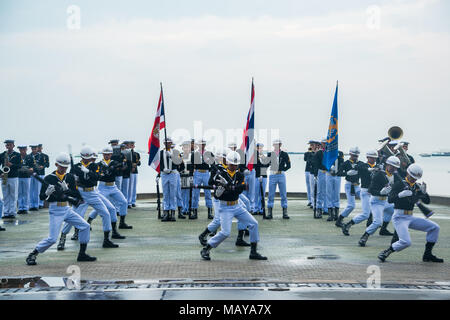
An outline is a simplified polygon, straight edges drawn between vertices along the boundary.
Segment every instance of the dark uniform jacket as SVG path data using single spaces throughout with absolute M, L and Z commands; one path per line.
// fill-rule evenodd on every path
M 219 197 L 214 196 L 217 199 L 224 201 L 235 201 L 239 199 L 239 195 L 246 189 L 244 178 L 244 174 L 236 170 L 234 175 L 232 176 L 225 170 L 220 170 L 220 175 L 226 179 L 228 183 L 223 194 Z M 220 183 L 218 183 L 216 178 L 216 174 L 211 174 L 208 184 L 212 186 L 220 186 Z
M 211 152 L 205 151 L 203 155 L 198 151 L 196 151 L 192 153 L 191 158 L 191 163 L 193 163 L 194 169 L 195 170 L 206 170 L 210 171 L 210 164 L 208 163 L 212 163 L 215 161 L 214 156 Z M 207 156 L 204 155 L 206 154 Z
M 356 160 L 358 161 L 353 162 L 353 161 L 349 159 L 344 162 L 342 166 L 340 166 L 339 170 L 341 176 L 345 176 L 345 180 L 351 183 L 355 184 L 359 184 L 360 175 L 359 171 L 359 167 L 364 164 L 363 162 Z M 355 175 L 351 176 L 346 173 L 351 170 L 356 170 L 358 173 Z
M 188 177 L 193 176 L 194 167 L 192 163 L 191 164 L 192 154 L 194 152 L 190 152 L 190 155 L 187 155 L 187 157 L 182 153 L 181 155 L 183 159 L 184 164 L 184 168 L 180 173 L 181 176 L 183 177 L 190 176 Z
M 380 192 L 383 188 L 388 186 L 389 185 L 389 181 L 386 170 L 379 170 L 381 171 L 376 171 L 373 175 L 371 181 L 368 191 L 372 196 L 384 196 L 386 195 L 381 195 Z M 397 174 L 395 173 L 393 174 L 394 178 L 394 184 L 399 180 L 401 180 L 401 177 Z
M 323 158 L 323 150 L 320 150 L 316 151 L 312 159 L 312 174 L 317 177 L 319 170 L 326 170 L 326 168 L 323 164 L 322 162 Z
M 270 166 L 272 171 L 281 171 L 285 172 L 291 168 L 291 163 L 288 154 L 284 151 L 280 151 L 279 155 L 277 156 L 276 152 L 269 152 L 267 156 L 270 160 Z
M 20 167 L 18 171 L 18 177 L 21 178 L 28 178 L 32 175 L 31 174 L 28 169 L 30 168 L 34 170 L 35 173 L 37 170 L 35 166 L 35 164 L 32 157 L 29 154 L 24 157 L 25 158 L 20 157 Z
M 141 165 L 141 161 L 140 160 L 141 158 L 139 153 L 134 151 L 135 150 L 131 149 L 132 159 L 132 164 L 136 164 L 136 168 L 132 169 L 132 173 L 134 174 L 138 174 L 138 169 L 137 167 Z
M 11 163 L 10 170 L 8 174 L 8 178 L 14 178 L 18 177 L 18 169 L 20 168 L 21 164 L 21 158 L 20 153 L 13 151 L 13 152 L 9 154 L 9 162 Z M 5 159 L 7 151 L 0 153 L 0 166 L 3 167 L 5 162 Z
M 116 152 L 115 155 L 113 152 L 113 157 L 112 155 L 111 160 L 113 160 L 117 162 L 119 162 L 123 164 L 122 168 L 116 173 L 116 176 L 123 176 L 123 173 L 126 168 L 128 164 L 126 160 L 125 155 L 120 152 Z
M 394 184 L 391 191 L 388 196 L 388 203 L 394 203 L 394 208 L 397 209 L 409 210 L 413 210 L 415 204 L 421 199 L 423 203 L 428 204 L 430 203 L 430 198 L 428 194 L 422 192 L 417 184 L 410 185 L 406 180 L 398 180 Z M 398 194 L 405 190 L 410 190 L 413 192 L 412 196 L 400 198 L 399 199 Z
M 123 165 L 123 164 L 118 162 L 114 160 L 110 160 L 108 164 L 103 160 L 98 163 L 99 171 L 99 181 L 108 182 L 115 182 L 116 175 L 120 172 Z
M 98 164 L 93 162 L 92 162 L 86 167 L 89 171 L 89 173 L 84 173 L 81 169 L 82 164 L 80 163 L 75 164 L 72 168 L 71 167 L 70 173 L 76 175 L 77 177 L 77 183 L 79 187 L 86 188 L 94 187 L 96 186 L 100 176 L 100 169 Z
M 176 156 L 180 157 L 174 161 L 173 157 L 174 155 L 171 151 L 169 155 L 167 155 L 166 150 L 161 150 L 160 153 L 160 171 L 162 174 L 165 168 L 166 170 L 165 164 L 164 157 L 166 157 L 166 159 L 168 167 L 167 169 L 176 170 L 180 172 L 185 169 L 185 166 L 181 156 L 178 152 Z M 171 162 L 171 166 L 170 168 L 170 164 Z
M 47 196 L 45 193 L 47 189 L 48 185 L 55 185 L 56 191 L 52 193 L 47 201 L 50 202 L 63 202 L 68 201 L 73 203 L 72 199 L 82 199 L 81 195 L 77 189 L 74 175 L 70 173 L 66 173 L 63 178 L 63 180 L 61 180 L 56 176 L 55 171 L 50 174 L 44 177 L 44 182 L 41 187 L 40 194 L 40 200 L 46 200 Z M 64 180 L 68 186 L 68 191 L 63 192 L 61 187 L 58 185 Z
M 364 188 L 369 189 L 372 178 L 376 171 L 380 171 L 381 169 L 375 162 L 373 166 L 368 163 L 361 163 L 358 168 L 361 184 L 361 188 Z
M 43 166 L 43 168 L 38 170 L 37 173 L 39 175 L 45 175 L 45 168 L 49 168 L 50 164 L 49 162 L 49 158 L 47 154 L 42 153 L 38 153 L 39 155 L 37 162 L 38 162 L 38 165 Z
M 310 151 L 308 151 L 304 153 L 304 161 L 306 162 L 305 167 L 305 172 L 312 172 L 313 168 L 312 160 L 314 156 L 314 152 Z
M 264 156 L 264 154 L 260 155 L 260 154 L 257 150 L 256 155 L 257 153 L 257 161 L 255 165 L 254 166 L 255 170 L 255 174 L 256 178 L 262 177 L 266 178 L 267 176 L 267 169 L 270 165 L 270 158 Z M 263 161 L 261 161 L 262 160 L 260 158 L 261 156 Z

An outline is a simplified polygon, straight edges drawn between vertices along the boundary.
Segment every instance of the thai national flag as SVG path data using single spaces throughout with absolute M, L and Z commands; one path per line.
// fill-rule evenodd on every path
M 163 92 L 161 87 L 160 99 L 159 99 L 158 106 L 154 123 L 151 134 L 148 141 L 149 156 L 149 160 L 148 165 L 154 168 L 160 174 L 160 140 L 159 138 L 160 130 L 165 127 L 164 114 L 164 107 Z
M 247 168 L 251 171 L 253 169 L 254 159 L 255 148 L 254 131 L 254 112 L 255 102 L 254 104 L 255 93 L 253 79 L 252 77 L 251 96 L 251 103 L 247 118 L 246 127 L 243 134 L 243 142 L 240 148 L 245 151 L 246 160 L 246 164 Z

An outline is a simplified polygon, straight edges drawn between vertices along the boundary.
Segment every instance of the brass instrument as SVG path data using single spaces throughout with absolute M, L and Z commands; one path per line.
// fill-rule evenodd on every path
M 380 151 L 388 156 L 392 156 L 395 155 L 388 146 L 387 146 L 390 141 L 401 139 L 403 136 L 403 131 L 400 127 L 396 126 L 392 126 L 388 131 L 388 138 L 385 138 L 376 151 L 380 152 Z
M 402 168 L 403 166 L 404 163 L 406 165 L 403 167 L 407 168 L 411 163 L 411 162 L 406 152 L 403 147 L 404 144 L 403 143 L 399 143 L 398 145 L 394 147 L 394 150 L 396 150 L 396 155 L 400 160 L 402 164 Z
M 6 185 L 7 183 L 8 178 L 8 174 L 10 171 L 10 167 L 6 164 L 9 163 L 9 156 L 8 151 L 5 151 L 4 154 L 4 161 L 3 166 L 0 170 L 1 172 L 2 170 L 2 185 Z

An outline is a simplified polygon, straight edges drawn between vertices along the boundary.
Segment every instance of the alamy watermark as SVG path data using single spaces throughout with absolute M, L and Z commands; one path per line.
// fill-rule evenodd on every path
M 66 25 L 68 30 L 80 30 L 81 28 L 81 10 L 79 6 L 75 5 L 70 5 L 69 7 L 68 5 L 66 12 L 68 16 L 67 15 Z

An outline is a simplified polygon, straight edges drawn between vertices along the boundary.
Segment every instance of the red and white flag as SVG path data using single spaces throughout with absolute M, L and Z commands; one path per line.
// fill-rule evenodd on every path
M 160 130 L 165 129 L 164 108 L 164 101 L 162 88 L 161 86 L 161 91 L 154 123 L 151 134 L 148 141 L 149 159 L 148 165 L 155 169 L 159 175 L 160 171 Z
M 240 148 L 245 151 L 246 161 L 246 166 L 250 171 L 253 169 L 254 161 L 255 146 L 254 131 L 254 112 L 255 104 L 254 100 L 255 96 L 255 91 L 254 86 L 253 79 L 252 77 L 251 96 L 251 102 L 250 107 L 247 118 L 246 125 L 243 135 L 243 142 Z

